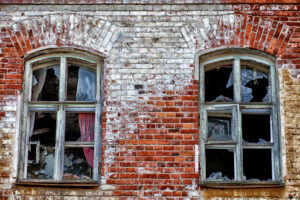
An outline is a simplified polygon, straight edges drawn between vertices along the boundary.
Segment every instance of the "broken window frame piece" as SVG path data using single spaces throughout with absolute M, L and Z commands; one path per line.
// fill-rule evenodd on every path
M 24 96 L 23 117 L 21 141 L 22 141 L 20 151 L 20 159 L 18 180 L 18 184 L 31 185 L 46 185 L 77 186 L 90 187 L 98 185 L 100 177 L 101 136 L 102 106 L 102 79 L 103 69 L 102 65 L 103 61 L 100 57 L 91 55 L 74 52 L 75 53 L 52 53 L 40 56 L 34 57 L 26 61 L 24 77 Z M 53 179 L 30 179 L 27 177 L 28 155 L 28 149 L 30 134 L 30 121 L 29 112 L 41 112 L 57 112 L 56 123 L 56 135 L 54 163 L 54 170 Z M 95 70 L 96 82 L 95 101 L 67 101 L 67 69 L 69 64 L 75 65 L 86 68 L 91 68 Z M 54 64 L 50 62 L 44 62 L 52 59 L 56 60 L 59 59 L 60 74 L 59 81 L 59 101 L 41 101 L 31 100 L 32 92 L 32 79 L 34 70 L 50 66 Z M 93 176 L 91 180 L 76 179 L 76 180 L 63 180 L 64 154 L 64 149 L 66 148 L 77 147 L 91 147 L 94 149 L 93 164 Z M 95 113 L 94 136 L 94 142 L 74 141 L 65 142 L 65 120 L 66 112 L 87 113 Z M 74 58 L 78 63 L 73 62 Z
M 199 156 L 200 164 L 200 184 L 203 186 L 224 188 L 229 187 L 282 187 L 282 182 L 280 166 L 281 166 L 279 143 L 279 111 L 276 80 L 275 59 L 271 58 L 262 53 L 261 55 L 245 53 L 244 51 L 239 52 L 234 50 L 230 52 L 218 53 L 215 54 L 211 53 L 205 54 L 199 58 L 199 84 L 200 88 L 199 97 L 199 107 L 200 119 L 199 136 L 200 152 Z M 233 59 L 233 92 L 234 102 L 205 102 L 205 72 L 207 71 L 206 67 L 212 69 L 214 63 L 227 62 Z M 260 66 L 268 66 L 264 69 L 259 69 L 269 73 L 269 85 L 270 89 L 268 102 L 242 102 L 241 64 L 244 60 L 254 62 Z M 263 180 L 254 182 L 250 180 L 245 179 L 243 169 L 243 149 L 271 149 L 272 177 L 272 181 Z M 234 179 L 229 181 L 227 180 L 216 180 L 206 179 L 210 176 L 206 172 L 206 149 L 234 149 Z M 264 114 L 270 114 L 270 141 L 265 143 L 251 143 L 243 141 L 242 132 L 242 114 L 251 114 L 255 115 Z M 208 125 L 207 117 L 210 112 L 221 113 L 228 113 L 231 109 L 232 119 L 232 132 L 233 140 L 223 141 L 211 140 L 207 141 Z

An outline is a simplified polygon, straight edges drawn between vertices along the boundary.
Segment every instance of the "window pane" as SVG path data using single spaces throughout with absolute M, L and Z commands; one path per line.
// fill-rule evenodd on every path
M 233 180 L 234 178 L 234 154 L 233 150 L 227 149 L 206 149 L 206 171 L 207 179 L 210 180 L 219 180 L 226 181 Z
M 262 143 L 269 142 L 270 140 L 270 115 L 258 115 L 242 114 L 242 131 L 243 139 L 245 142 L 256 143 Z
M 93 113 L 66 113 L 66 118 L 65 137 L 65 141 L 76 141 L 89 142 L 93 142 L 94 140 L 94 132 L 95 118 L 95 114 Z
M 269 100 L 269 94 L 270 90 L 269 83 L 268 68 L 263 66 L 260 64 L 254 62 L 246 61 L 241 61 L 241 75 L 242 87 L 241 85 L 242 91 L 242 102 L 268 102 Z M 262 69 L 267 69 L 263 72 Z
M 208 116 L 208 131 L 207 138 L 209 141 L 213 140 L 217 141 L 228 140 L 232 140 L 231 123 L 231 116 L 229 113 L 226 117 L 226 115 L 222 116 Z
M 251 181 L 271 181 L 272 179 L 272 173 L 271 154 L 271 150 L 269 149 L 244 149 L 243 152 L 243 159 L 244 175 L 244 179 Z
M 95 85 L 96 87 L 96 81 L 95 70 L 87 69 L 88 68 L 79 67 L 71 65 L 68 68 L 67 91 L 67 100 L 70 101 L 95 101 L 95 96 L 96 90 Z
M 32 94 L 31 101 L 58 101 L 59 89 L 60 68 L 59 65 L 57 66 L 50 67 L 38 69 L 34 71 L 33 70 L 32 87 Z
M 94 152 L 93 148 L 88 147 L 85 147 L 81 148 L 66 148 L 65 150 L 64 163 L 64 172 L 63 179 L 66 180 L 75 180 L 79 179 L 86 180 L 91 180 L 93 172 L 93 164 Z
M 29 132 L 29 136 L 28 155 L 28 166 L 27 171 L 29 179 L 53 179 L 54 167 L 55 141 L 56 117 L 56 113 L 32 112 L 31 111 L 30 115 L 30 125 L 29 130 L 33 130 Z
M 221 63 L 223 64 L 218 63 L 205 66 L 206 71 L 205 74 L 205 101 L 210 102 L 232 102 L 233 100 L 233 82 L 232 61 L 225 61 Z

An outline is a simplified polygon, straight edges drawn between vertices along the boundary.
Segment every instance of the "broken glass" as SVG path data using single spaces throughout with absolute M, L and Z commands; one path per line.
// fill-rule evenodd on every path
M 210 70 L 205 72 L 205 101 L 208 102 L 232 102 L 233 100 L 233 84 L 229 85 L 228 82 L 232 82 L 232 76 L 229 75 L 232 73 L 232 61 L 230 61 L 230 64 L 210 64 L 214 67 L 207 66 L 206 68 Z
M 94 140 L 94 131 L 95 117 L 94 113 L 71 113 L 67 112 L 66 115 L 65 139 L 65 141 L 76 141 L 89 142 L 93 142 Z
M 56 117 L 56 112 L 51 113 L 39 112 L 31 112 L 30 115 L 34 117 L 34 121 L 30 122 L 35 124 L 32 125 L 33 128 L 29 138 L 28 151 L 28 158 L 27 177 L 30 179 L 53 179 L 54 167 L 55 141 Z
M 68 68 L 67 90 L 67 100 L 70 101 L 95 101 L 96 85 L 96 81 L 95 70 L 90 69 L 71 65 Z
M 234 153 L 232 150 L 222 149 L 206 149 L 206 172 L 207 178 L 221 179 L 221 180 L 225 181 L 234 179 Z
M 231 125 L 231 117 L 222 117 L 208 116 L 208 129 L 207 138 L 209 141 L 213 141 L 232 140 Z
M 263 143 L 270 142 L 270 116 L 269 114 L 261 115 L 242 114 L 242 135 L 243 139 L 245 142 L 254 143 Z
M 244 149 L 243 152 L 243 167 L 244 175 L 247 179 L 249 181 L 268 181 L 272 180 L 272 170 L 271 157 L 272 157 L 271 153 L 271 149 Z
M 59 68 L 60 70 L 59 66 L 55 66 L 51 67 L 38 69 L 33 71 L 32 84 L 32 92 L 31 101 L 58 101 L 59 81 L 60 73 Z
M 80 179 L 81 180 L 91 180 L 93 175 L 92 173 L 93 171 L 93 166 L 88 160 L 86 154 L 83 149 L 84 148 L 66 148 L 65 150 L 64 163 L 64 170 L 63 179 L 66 180 L 76 180 Z M 90 148 L 92 151 L 93 153 L 93 148 Z M 88 147 L 83 147 L 86 148 Z
M 242 102 L 268 102 L 269 100 L 269 93 L 270 89 L 269 84 L 269 78 L 268 73 L 258 69 L 254 67 L 247 67 L 253 65 L 259 66 L 260 64 L 248 61 L 241 61 L 241 80 L 242 98 Z

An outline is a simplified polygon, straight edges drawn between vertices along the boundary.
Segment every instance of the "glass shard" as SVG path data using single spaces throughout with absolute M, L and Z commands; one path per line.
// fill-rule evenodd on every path
M 32 112 L 31 111 L 30 115 L 30 126 L 29 128 L 30 132 L 29 136 L 30 136 L 29 140 L 28 151 L 28 160 L 27 177 L 30 179 L 53 179 L 54 167 L 55 141 L 56 117 L 56 113 Z
M 246 114 L 242 114 L 242 135 L 243 139 L 245 142 L 254 143 L 263 143 L 270 142 L 270 115 L 256 115 Z
M 244 149 L 243 152 L 243 161 L 244 175 L 247 180 L 252 181 L 268 181 L 272 180 L 272 176 L 271 151 L 270 149 Z
M 222 149 L 206 149 L 206 174 L 208 179 L 220 180 L 224 181 L 233 180 L 234 178 L 234 154 L 232 150 Z
M 207 138 L 209 141 L 213 140 L 217 141 L 228 140 L 232 140 L 231 125 L 231 117 L 214 117 L 208 116 L 208 131 Z
M 242 86 L 241 84 L 242 94 L 242 102 L 266 102 L 270 101 L 269 96 L 270 87 L 269 86 L 269 77 L 267 72 L 261 70 L 256 68 L 256 66 L 261 68 L 262 70 L 264 66 L 260 66 L 261 64 L 249 61 L 241 61 L 241 78 Z

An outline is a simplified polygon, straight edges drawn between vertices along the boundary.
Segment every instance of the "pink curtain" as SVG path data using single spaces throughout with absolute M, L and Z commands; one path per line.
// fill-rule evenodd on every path
M 81 141 L 88 142 L 94 142 L 94 132 L 95 116 L 94 114 L 82 113 L 80 113 L 79 116 L 79 122 L 81 137 Z M 83 147 L 83 150 L 86 158 L 90 166 L 93 167 L 94 156 L 94 152 L 93 148 L 89 147 Z

